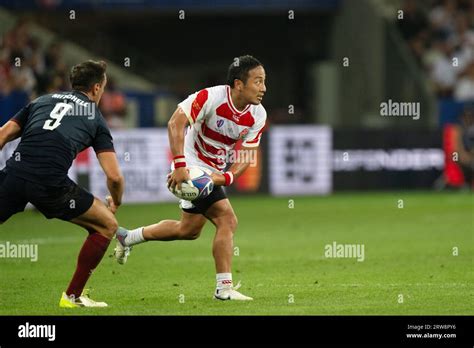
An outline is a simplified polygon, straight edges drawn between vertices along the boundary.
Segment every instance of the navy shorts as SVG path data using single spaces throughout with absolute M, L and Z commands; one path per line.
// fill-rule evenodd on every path
M 222 186 L 215 186 L 213 190 L 210 195 L 205 198 L 193 201 L 189 201 L 181 200 L 180 202 L 180 206 L 183 211 L 188 213 L 205 215 L 208 209 L 216 202 L 228 198 Z
M 0 222 L 5 222 L 13 215 L 24 210 L 28 202 L 32 204 L 48 219 L 57 218 L 62 220 L 69 221 L 85 213 L 92 205 L 95 197 L 89 192 L 78 185 L 68 178 L 63 186 L 57 187 L 43 185 L 29 181 L 14 175 L 5 169 L 0 171 Z

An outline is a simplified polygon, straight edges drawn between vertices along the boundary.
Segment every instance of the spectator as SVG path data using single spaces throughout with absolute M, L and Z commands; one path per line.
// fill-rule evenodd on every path
M 403 0 L 404 19 L 398 22 L 399 29 L 419 64 L 423 65 L 427 72 L 438 97 L 452 97 L 455 90 L 457 98 L 466 98 L 467 88 L 471 87 L 470 69 L 467 68 L 474 59 L 474 0 L 439 0 L 429 13 L 429 21 L 427 21 L 415 0 Z
M 458 58 L 458 65 L 459 71 L 464 71 L 466 68 L 474 58 L 474 32 L 469 26 L 467 16 L 463 13 L 458 13 L 456 20 L 456 32 L 454 38 L 456 45 L 456 55 Z
M 403 19 L 398 21 L 398 26 L 403 36 L 407 41 L 410 48 L 420 66 L 422 65 L 423 56 L 426 48 L 426 42 L 429 36 L 428 21 L 424 13 L 419 9 L 415 0 L 405 0 L 402 7 L 403 13 Z
M 445 31 L 449 33 L 453 33 L 455 26 L 454 20 L 458 7 L 457 0 L 443 0 L 439 6 L 437 6 L 430 12 L 429 17 L 433 30 L 441 30 Z
M 0 108 L 3 117 L 9 118 L 19 110 L 23 104 L 27 104 L 29 99 L 34 99 L 39 92 L 42 93 L 49 91 L 63 90 L 68 88 L 66 80 L 67 69 L 62 59 L 62 45 L 58 40 L 50 45 L 46 53 L 42 49 L 39 40 L 31 36 L 30 22 L 26 19 L 20 19 L 13 28 L 4 34 L 0 43 Z
M 447 31 L 439 31 L 436 36 L 432 50 L 429 57 L 426 58 L 429 68 L 431 78 L 434 84 L 435 89 L 439 97 L 447 97 L 451 96 L 456 83 L 458 70 L 453 64 L 453 59 L 452 61 L 455 46 L 451 36 Z
M 61 90 L 70 89 L 68 76 L 69 72 L 64 62 L 62 51 L 63 45 L 61 41 L 54 41 L 43 51 L 39 40 L 31 35 L 30 22 L 26 19 L 20 19 L 11 30 L 7 31 L 0 40 L 0 126 L 13 116 L 19 109 L 40 94 L 51 93 Z M 125 127 L 126 105 L 125 96 L 117 88 L 114 80 L 110 79 L 108 83 L 108 89 L 102 97 L 101 106 L 104 115 L 111 127 L 120 128 Z
M 11 58 L 12 60 L 11 65 L 15 67 L 11 70 L 11 74 L 13 81 L 13 89 L 16 89 L 24 91 L 29 94 L 33 93 L 36 83 L 36 79 L 33 71 L 26 60 L 20 53 Z
M 474 101 L 474 60 L 468 64 L 463 77 L 457 82 L 456 87 L 454 93 L 454 98 L 458 101 L 462 102 L 469 101 Z

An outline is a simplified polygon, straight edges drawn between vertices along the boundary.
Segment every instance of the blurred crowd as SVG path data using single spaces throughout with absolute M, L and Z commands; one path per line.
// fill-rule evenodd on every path
M 30 101 L 41 95 L 70 89 L 69 76 L 69 69 L 63 59 L 63 42 L 55 41 L 44 47 L 39 39 L 32 35 L 31 23 L 26 19 L 20 19 L 10 30 L 0 37 L 0 127 L 22 107 Z M 117 128 L 123 127 L 126 114 L 126 107 L 125 96 L 116 88 L 114 79 L 109 76 L 109 84 L 100 106 L 102 113 L 112 127 Z
M 42 46 L 39 40 L 32 35 L 29 22 L 23 19 L 18 21 L 14 27 L 3 35 L 0 45 L 0 94 L 7 95 L 13 91 L 19 91 L 24 92 L 33 98 L 39 95 L 50 92 L 68 88 L 67 69 L 62 57 L 62 43 L 58 41 L 51 43 L 45 50 Z
M 66 68 L 61 55 L 62 44 L 58 42 L 51 43 L 46 49 L 42 48 L 39 40 L 31 35 L 30 23 L 23 19 L 18 21 L 14 27 L 2 35 L 0 43 L 0 124 L 4 123 L 32 99 L 41 94 L 67 88 Z
M 398 21 L 399 29 L 406 40 L 420 67 L 426 72 L 438 98 L 449 98 L 446 104 L 440 111 L 443 128 L 443 148 L 445 152 L 445 169 L 441 182 L 443 187 L 456 188 L 470 188 L 474 190 L 474 40 L 474 0 L 447 0 L 429 1 L 403 0 L 403 18 Z M 462 108 L 458 109 L 449 101 L 452 100 L 461 104 Z M 453 159 L 453 153 L 458 154 L 458 159 Z
M 407 41 L 418 63 L 427 73 L 438 97 L 452 97 L 456 100 L 461 101 L 474 100 L 474 0 L 442 0 L 423 2 L 415 0 L 403 0 L 403 19 L 398 20 L 398 25 L 402 34 Z

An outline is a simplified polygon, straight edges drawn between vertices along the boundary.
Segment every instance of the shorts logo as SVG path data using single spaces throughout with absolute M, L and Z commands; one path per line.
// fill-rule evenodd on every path
M 220 119 L 217 121 L 217 127 L 219 128 L 223 126 L 224 124 L 224 120 Z

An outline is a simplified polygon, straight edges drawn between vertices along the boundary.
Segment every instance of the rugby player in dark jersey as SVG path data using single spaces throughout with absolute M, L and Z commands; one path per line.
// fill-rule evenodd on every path
M 106 303 L 93 301 L 84 288 L 92 272 L 99 264 L 118 227 L 114 213 L 121 204 L 124 187 L 124 181 L 114 149 L 112 137 L 106 123 L 97 106 L 100 100 L 107 82 L 105 62 L 86 61 L 73 67 L 70 76 L 72 91 L 55 93 L 42 96 L 33 101 L 22 109 L 0 129 L 0 150 L 9 142 L 21 136 L 20 143 L 0 173 L 0 225 L 13 215 L 24 210 L 29 201 L 48 219 L 56 218 L 76 224 L 90 232 L 79 253 L 77 267 L 68 287 L 61 297 L 59 305 L 66 308 L 83 307 L 106 307 Z M 91 146 L 95 151 L 99 162 L 107 178 L 107 185 L 111 195 L 107 197 L 108 206 L 71 180 L 67 174 L 77 154 Z

